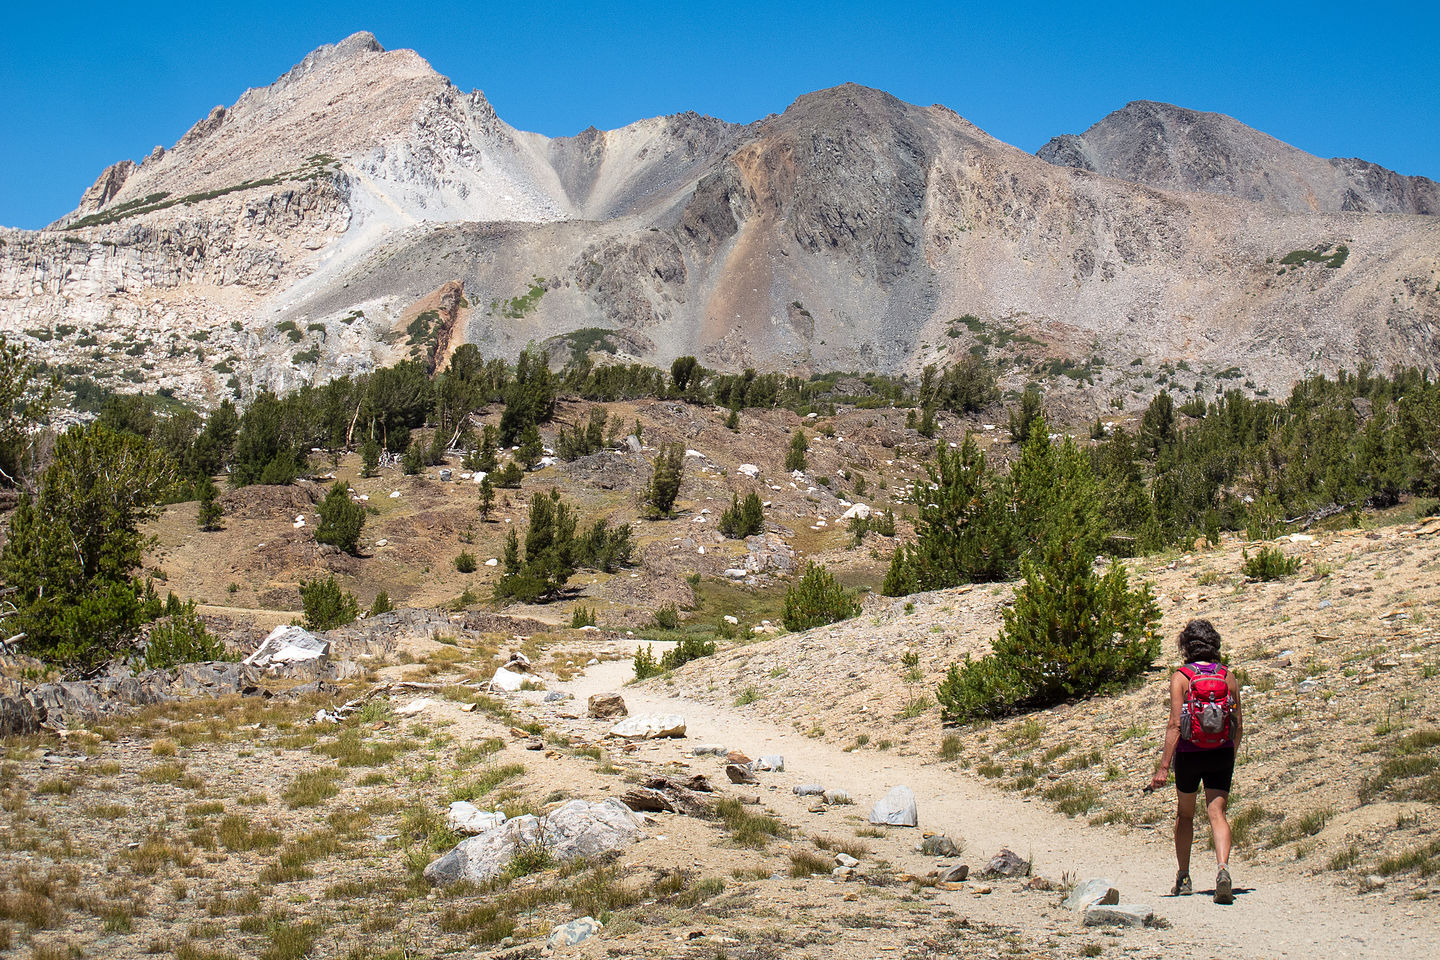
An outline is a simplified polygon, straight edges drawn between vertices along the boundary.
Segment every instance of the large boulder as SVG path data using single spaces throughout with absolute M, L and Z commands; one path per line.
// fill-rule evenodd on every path
M 499 874 L 522 848 L 541 847 L 560 861 L 594 857 L 607 851 L 622 848 L 642 838 L 641 820 L 620 801 L 612 798 L 597 802 L 574 800 L 542 817 L 526 815 L 512 819 L 460 843 L 450 851 L 426 867 L 424 875 L 432 884 L 443 885 L 463 880 L 480 884 Z
M 629 739 L 682 738 L 686 733 L 686 721 L 681 715 L 645 715 L 641 716 L 628 717 L 617 724 L 610 731 L 611 735 Z
M 869 822 L 873 824 L 918 827 L 918 811 L 914 794 L 910 788 L 902 785 L 892 789 L 880 800 L 875 803 L 869 817 Z
M 328 657 L 330 644 L 301 627 L 293 625 L 277 626 L 265 639 L 256 650 L 242 661 L 246 665 L 263 669 L 268 667 L 314 660 L 325 661 Z
M 588 700 L 588 713 L 590 717 L 600 719 L 609 719 L 620 718 L 628 716 L 628 709 L 621 695 L 617 693 L 598 693 L 590 696 Z

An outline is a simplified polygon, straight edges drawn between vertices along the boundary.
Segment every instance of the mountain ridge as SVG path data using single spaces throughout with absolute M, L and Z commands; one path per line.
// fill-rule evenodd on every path
M 197 399 L 283 388 L 374 368 L 424 350 L 407 331 L 415 304 L 443 289 L 464 290 L 447 343 L 476 342 L 487 354 L 512 356 L 531 343 L 562 344 L 572 330 L 613 329 L 626 358 L 663 363 L 688 352 L 719 368 L 852 369 L 911 374 L 994 348 L 994 335 L 955 325 L 970 314 L 1008 333 L 1007 374 L 1016 385 L 1040 369 L 1083 367 L 1096 393 L 1130 390 L 1132 377 L 1116 368 L 1138 358 L 1141 371 L 1185 361 L 1212 374 L 1240 366 L 1262 387 L 1280 389 L 1304 373 L 1360 363 L 1426 363 L 1440 352 L 1440 219 L 1353 211 L 1298 213 L 1220 194 L 1158 188 L 1052 163 L 995 139 L 947 107 L 913 105 L 854 83 L 800 95 L 784 110 L 743 126 L 689 112 L 553 139 L 505 124 L 479 90 L 464 94 L 413 51 L 388 51 L 365 32 L 313 51 L 273 83 L 212 111 L 169 149 L 107 168 L 71 216 L 43 231 L 4 231 L 0 262 L 0 331 L 81 327 L 99 376 L 167 385 Z M 77 349 L 56 338 L 31 338 L 46 359 L 73 364 Z M 537 287 L 520 312 L 493 308 Z M 1017 352 L 1014 334 L 1035 344 Z

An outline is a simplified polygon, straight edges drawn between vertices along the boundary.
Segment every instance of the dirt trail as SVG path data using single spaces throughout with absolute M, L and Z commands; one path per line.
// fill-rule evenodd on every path
M 680 713 L 688 723 L 688 739 L 651 745 L 660 760 L 683 759 L 700 768 L 713 759 L 691 760 L 688 748 L 699 742 L 721 743 L 752 756 L 783 754 L 787 770 L 763 776 L 762 800 L 808 832 L 849 833 L 850 825 L 836 822 L 846 812 L 868 814 L 870 804 L 893 785 L 907 784 L 917 795 L 921 827 L 965 839 L 964 861 L 976 867 L 1003 846 L 1034 859 L 1036 872 L 1058 880 L 1065 871 L 1078 878 L 1107 877 L 1117 885 L 1125 903 L 1146 903 L 1173 926 L 1167 930 L 1126 933 L 1167 949 L 1166 956 L 1209 956 L 1273 958 L 1331 956 L 1400 958 L 1434 956 L 1440 920 L 1427 903 L 1412 908 L 1342 890 L 1326 880 L 1235 860 L 1236 904 L 1225 908 L 1212 903 L 1214 859 L 1197 844 L 1192 865 L 1197 895 L 1186 898 L 1167 897 L 1175 866 L 1169 839 L 1088 825 L 1019 797 L 1007 795 L 942 764 L 904 755 L 844 751 L 838 746 L 751 720 L 719 706 L 667 695 L 662 684 L 622 690 L 631 713 Z M 997 887 L 996 895 L 981 898 L 966 890 L 941 894 L 976 918 L 1013 925 L 1034 934 L 1078 927 L 1077 918 L 1058 908 L 1034 909 L 1034 898 L 1021 900 Z M 603 662 L 563 687 L 582 700 L 595 692 L 619 690 L 632 675 L 629 661 Z M 891 838 L 874 842 L 878 852 L 898 868 L 922 874 L 935 864 L 913 851 L 920 832 L 898 831 Z M 849 790 L 857 805 L 817 815 L 789 789 L 804 782 Z

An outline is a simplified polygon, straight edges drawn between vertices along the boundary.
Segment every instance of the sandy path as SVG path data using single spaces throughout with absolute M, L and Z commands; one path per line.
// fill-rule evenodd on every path
M 622 690 L 631 713 L 680 713 L 687 719 L 689 739 L 648 745 L 658 760 L 689 758 L 689 747 L 698 742 L 719 742 L 750 755 L 779 754 L 785 756 L 786 772 L 764 775 L 762 800 L 808 831 L 848 835 L 852 827 L 833 813 L 817 815 L 789 791 L 794 784 L 813 783 L 849 790 L 857 806 L 835 810 L 866 814 L 874 800 L 897 783 L 910 786 L 917 795 L 921 827 L 965 839 L 965 861 L 975 867 L 1004 845 L 1034 860 L 1036 872 L 1057 879 L 1066 871 L 1078 878 L 1107 877 L 1122 891 L 1122 902 L 1147 904 L 1172 924 L 1172 929 L 1126 934 L 1168 947 L 1167 956 L 1209 956 L 1269 958 L 1362 957 L 1406 958 L 1439 957 L 1440 918 L 1430 904 L 1397 905 L 1379 897 L 1361 897 L 1338 889 L 1326 880 L 1237 861 L 1232 865 L 1238 892 L 1234 906 L 1222 907 L 1200 893 L 1213 891 L 1213 856 L 1197 845 L 1191 867 L 1198 894 L 1187 898 L 1166 897 L 1174 876 L 1173 850 L 1167 838 L 1088 825 L 992 787 L 944 765 L 909 756 L 865 752 L 845 753 L 840 747 L 745 718 L 722 707 L 666 695 L 662 684 Z M 1057 908 L 1025 912 L 1036 900 L 999 895 L 979 898 L 965 891 L 942 894 L 977 918 L 1018 926 L 1032 934 L 1078 929 L 1076 918 Z M 632 675 L 629 661 L 603 662 L 563 687 L 582 699 L 595 692 L 618 690 Z M 922 873 L 935 863 L 912 852 L 919 835 L 897 830 L 898 837 L 873 843 L 893 865 Z

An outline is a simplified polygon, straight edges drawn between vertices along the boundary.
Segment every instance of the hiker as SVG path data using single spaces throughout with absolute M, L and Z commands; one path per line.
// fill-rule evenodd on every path
M 1233 903 L 1233 888 L 1228 866 L 1232 836 L 1225 814 L 1237 751 L 1241 741 L 1242 727 L 1238 679 L 1220 662 L 1220 635 L 1206 619 L 1195 619 L 1187 623 L 1177 639 L 1184 664 L 1171 676 L 1169 720 L 1159 763 L 1148 790 L 1163 788 L 1174 760 L 1178 804 L 1174 832 L 1178 870 L 1172 897 L 1193 893 L 1189 871 L 1197 793 L 1202 781 L 1218 867 L 1214 896 L 1215 903 Z

